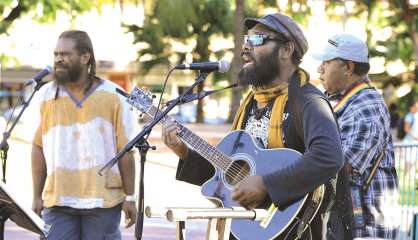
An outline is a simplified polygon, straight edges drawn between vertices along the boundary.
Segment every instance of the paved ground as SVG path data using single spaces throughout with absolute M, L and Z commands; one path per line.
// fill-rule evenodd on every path
M 213 205 L 200 194 L 200 188 L 192 185 L 174 180 L 177 158 L 160 142 L 161 129 L 157 126 L 153 131 L 149 141 L 153 144 L 157 146 L 157 150 L 149 152 L 147 162 L 145 168 L 145 206 L 162 206 L 206 207 Z M 32 198 L 31 166 L 30 157 L 30 145 L 28 142 L 28 131 L 32 130 L 18 125 L 13 132 L 13 135 L 9 141 L 10 148 L 8 153 L 7 170 L 6 180 L 8 188 L 17 201 L 22 205 L 30 209 Z M 175 223 L 171 223 L 164 219 L 154 219 L 146 218 L 145 222 L 143 239 L 175 239 Z M 195 124 L 186 126 L 211 143 L 215 143 L 219 141 L 229 129 L 229 125 L 200 125 Z M 7 221 L 5 228 L 5 239 L 16 239 L 20 240 L 33 239 L 37 239 L 37 235 L 19 227 L 11 221 Z M 189 239 L 204 239 L 205 229 L 206 224 L 204 221 L 196 222 L 186 224 L 186 233 Z M 123 239 L 134 239 L 134 226 L 127 230 L 121 225 L 121 230 L 123 234 Z M 2 132 L 5 126 L 0 126 Z

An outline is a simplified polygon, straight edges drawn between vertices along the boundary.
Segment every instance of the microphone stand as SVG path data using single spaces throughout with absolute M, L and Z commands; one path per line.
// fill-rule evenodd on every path
M 13 122 L 10 128 L 3 133 L 3 138 L 0 144 L 0 158 L 2 162 L 2 174 L 3 172 L 2 180 L 5 184 L 6 182 L 6 171 L 7 155 L 9 148 L 8 140 L 11 135 L 11 133 L 20 119 L 23 113 L 28 106 L 32 99 L 35 93 L 42 87 L 45 82 L 39 81 L 37 81 L 33 91 L 32 92 L 28 100 L 27 101 L 23 100 L 23 106 L 16 118 Z M 13 117 L 13 113 L 10 117 L 11 118 Z
M 28 100 L 27 101 L 23 100 L 23 106 L 16 118 L 13 122 L 8 131 L 7 128 L 3 134 L 3 138 L 0 144 L 0 157 L 2 164 L 2 175 L 3 173 L 2 180 L 5 184 L 6 182 L 6 166 L 9 147 L 8 140 L 11 135 L 11 133 L 17 124 L 26 108 L 27 108 L 32 99 L 34 95 L 42 86 L 46 82 L 38 81 L 37 81 L 33 91 L 32 92 Z M 5 223 L 10 216 L 9 214 L 3 211 L 0 211 L 0 239 L 2 240 L 3 238 Z M 13 113 L 10 117 L 11 118 L 13 117 Z M 3 207 L 4 206 L 0 206 L 2 209 Z
M 154 126 L 164 117 L 176 106 L 180 103 L 184 96 L 188 94 L 199 84 L 203 82 L 209 73 L 210 72 L 199 72 L 195 82 L 189 87 L 186 90 L 183 94 L 178 97 L 163 111 L 161 113 L 157 112 L 155 118 L 153 118 L 152 122 L 145 126 L 143 128 L 141 132 L 129 142 L 125 145 L 121 151 L 117 153 L 115 157 L 109 161 L 106 165 L 99 170 L 99 175 L 102 176 L 114 165 L 118 162 L 121 157 L 135 146 L 140 146 L 136 148 L 138 148 L 141 154 L 141 174 L 140 178 L 139 189 L 138 211 L 136 222 L 135 235 L 136 239 L 142 239 L 142 235 L 144 215 L 144 194 L 143 171 L 145 163 L 147 151 L 150 148 L 154 149 L 156 147 L 150 147 L 146 141 L 145 136 L 149 135 Z M 123 94 L 124 96 L 129 98 L 129 94 Z

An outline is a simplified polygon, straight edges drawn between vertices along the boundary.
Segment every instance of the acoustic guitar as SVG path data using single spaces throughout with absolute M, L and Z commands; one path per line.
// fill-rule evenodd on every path
M 301 157 L 300 153 L 294 150 L 285 148 L 269 149 L 265 149 L 259 148 L 252 137 L 246 132 L 241 130 L 233 131 L 223 138 L 217 146 L 213 146 L 171 117 L 166 115 L 161 119 L 160 123 L 164 125 L 174 121 L 178 124 L 180 131 L 178 134 L 182 141 L 195 150 L 215 167 L 215 172 L 214 176 L 202 185 L 201 191 L 204 196 L 219 205 L 226 207 L 242 207 L 239 203 L 231 199 L 231 193 L 235 185 L 241 181 L 247 176 L 252 175 L 265 175 L 287 167 Z M 240 219 L 232 219 L 231 228 L 232 234 L 238 239 L 246 240 L 279 239 L 283 239 L 290 230 L 296 230 L 296 226 L 300 219 L 303 213 L 304 205 L 313 199 L 318 204 L 308 222 L 310 222 L 320 207 L 323 198 L 324 186 L 322 185 L 316 189 L 313 193 L 307 194 L 283 210 L 279 210 L 270 199 L 266 199 L 258 208 L 262 208 L 268 210 L 268 216 L 261 221 L 246 220 Z M 128 95 L 126 101 L 141 112 L 153 117 L 160 111 L 153 105 L 151 95 L 143 89 L 136 88 Z

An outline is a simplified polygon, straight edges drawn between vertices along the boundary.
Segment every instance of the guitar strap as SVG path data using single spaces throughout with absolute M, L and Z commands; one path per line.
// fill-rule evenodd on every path
M 324 187 L 320 186 L 311 193 L 311 197 L 309 198 L 302 216 L 296 224 L 298 223 L 296 235 L 296 239 L 301 239 L 303 234 L 308 228 L 314 216 L 317 212 L 320 204 L 322 196 L 324 192 Z M 299 90 L 301 87 L 301 83 L 299 74 L 294 74 L 291 79 L 289 86 L 289 96 L 288 101 L 290 112 L 290 116 L 292 121 L 296 124 L 295 127 L 297 133 L 300 138 L 303 139 L 303 129 L 299 126 L 301 126 L 301 122 L 300 115 L 295 113 L 299 112 L 298 105 L 295 101 L 298 101 Z

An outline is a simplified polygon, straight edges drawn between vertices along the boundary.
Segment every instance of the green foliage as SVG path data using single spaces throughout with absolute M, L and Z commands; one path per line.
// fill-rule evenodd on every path
M 13 62 L 15 66 L 16 65 L 19 65 L 18 59 L 16 57 L 8 56 L 4 54 L 0 54 L 0 63 Z M 6 67 L 2 64 L 1 63 L 1 67 L 0 71 Z
M 390 17 L 382 15 L 381 13 L 389 10 L 387 9 L 378 8 L 374 16 L 375 17 L 372 21 L 372 24 L 379 28 L 389 27 L 391 29 L 392 33 L 391 37 L 384 41 L 379 40 L 374 43 L 372 41 L 369 45 L 371 49 L 372 56 L 380 56 L 385 57 L 387 63 L 396 61 L 401 60 L 406 66 L 410 66 L 411 64 L 415 62 L 414 49 L 413 43 L 411 38 L 411 34 L 412 30 L 410 25 L 403 20 L 400 9 L 393 9 L 390 13 Z
M 401 97 L 397 103 L 398 105 L 398 109 L 399 113 L 403 116 L 408 112 L 410 107 L 414 102 L 418 100 L 418 83 L 415 83 L 415 84 L 411 86 L 411 91 L 407 94 L 405 96 Z
M 141 62 L 142 72 L 145 73 L 158 64 L 171 65 L 170 59 L 176 58 L 176 64 L 185 60 L 186 54 L 192 54 L 193 60 L 202 61 L 207 61 L 209 57 L 213 54 L 209 48 L 211 37 L 217 36 L 225 36 L 232 33 L 233 25 L 233 16 L 229 1 L 219 0 L 160 0 L 152 4 L 152 10 L 146 10 L 146 17 L 142 27 L 135 25 L 127 25 L 127 31 L 134 33 L 134 43 L 141 43 L 143 47 L 138 52 L 138 61 L 143 57 L 148 57 Z M 198 100 L 197 111 L 197 122 L 203 122 L 203 111 L 202 102 Z M 204 85 L 198 85 L 198 91 L 202 91 Z M 175 48 L 179 43 L 185 45 L 185 47 Z M 222 54 L 221 50 L 217 55 Z
M 127 25 L 127 31 L 134 33 L 134 42 L 144 44 L 143 48 L 139 50 L 138 57 L 144 56 L 148 56 L 149 60 L 142 61 L 142 68 L 145 72 L 149 71 L 152 67 L 158 64 L 170 64 L 169 57 L 177 56 L 178 63 L 184 61 L 186 53 L 184 50 L 173 50 L 174 43 L 190 44 L 195 42 L 194 49 L 189 53 L 194 53 L 193 58 L 199 60 L 205 60 L 212 54 L 222 55 L 223 51 L 216 53 L 210 53 L 209 48 L 210 36 L 225 36 L 232 32 L 232 11 L 228 1 L 220 0 L 161 0 L 154 3 L 152 11 L 146 15 L 143 27 L 135 25 Z
M 247 17 L 257 17 L 258 15 L 258 9 L 260 8 L 258 0 L 247 0 L 245 1 L 244 2 L 244 16 Z
M 40 0 L 37 2 L 43 6 L 42 10 L 42 14 L 38 15 L 37 19 L 42 22 L 50 22 L 54 20 L 55 20 L 57 12 L 60 11 L 64 11 L 72 15 L 79 14 L 77 13 L 82 13 L 91 9 L 96 6 L 93 1 L 85 0 L 77 0 L 61 1 L 57 0 L 53 1 L 49 0 Z
M 0 34 L 7 33 L 8 29 L 12 26 L 13 22 L 21 17 L 30 13 L 34 15 L 33 19 L 40 22 L 50 22 L 56 19 L 56 15 L 58 11 L 63 11 L 73 15 L 84 12 L 90 10 L 94 7 L 100 7 L 103 3 L 107 2 L 111 2 L 111 0 L 104 1 L 104 0 L 99 1 L 81 0 L 70 0 L 66 1 L 58 0 L 20 0 L 16 1 L 10 0 L 0 0 L 0 12 L 2 17 L 0 17 Z
M 311 14 L 310 8 L 307 5 L 307 1 L 289 1 L 288 4 L 285 14 L 289 15 L 292 18 L 297 22 L 302 23 L 300 24 L 305 24 L 308 22 L 306 22 L 308 18 Z M 293 7 L 294 4 L 298 4 L 299 6 L 299 8 L 295 9 Z

